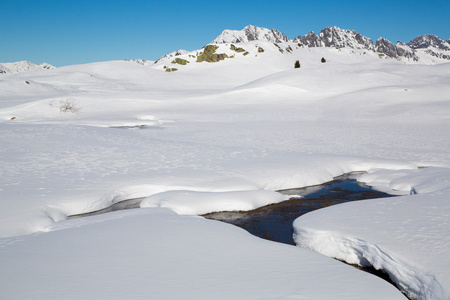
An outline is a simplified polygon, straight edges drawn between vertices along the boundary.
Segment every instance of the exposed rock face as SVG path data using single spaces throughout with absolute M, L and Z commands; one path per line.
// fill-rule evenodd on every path
M 397 56 L 400 57 L 404 57 L 411 60 L 416 61 L 420 60 L 418 59 L 420 58 L 416 55 L 414 50 L 410 48 L 407 44 L 404 43 L 399 41 L 396 45 Z
M 326 27 L 318 35 L 313 32 L 311 32 L 306 35 L 302 37 L 300 36 L 292 40 L 297 43 L 300 43 L 309 47 L 331 47 L 342 48 L 347 47 L 355 49 L 362 49 L 373 50 L 374 46 L 372 40 L 360 34 L 355 31 L 348 30 L 344 30 L 337 27 Z
M 303 37 L 299 36 L 293 40 L 295 43 L 299 43 L 306 46 L 311 47 L 324 47 L 324 44 L 317 34 L 316 35 L 312 30 L 311 32 L 304 36 Z
M 361 35 L 355 31 L 345 30 L 341 29 L 337 27 L 327 27 L 322 30 L 319 36 L 324 43 L 324 47 L 333 47 L 342 48 L 347 47 L 355 49 L 362 49 L 373 50 L 373 43 L 371 39 Z
M 380 37 L 376 42 L 375 45 L 375 51 L 381 53 L 382 53 L 389 57 L 393 58 L 397 58 L 397 49 L 395 45 L 386 39 Z

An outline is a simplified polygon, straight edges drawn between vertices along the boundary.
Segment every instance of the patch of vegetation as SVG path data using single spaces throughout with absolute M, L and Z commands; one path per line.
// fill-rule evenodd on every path
M 249 54 L 249 53 L 250 52 L 246 52 L 242 54 L 245 56 Z
M 174 72 L 179 70 L 176 68 L 165 68 L 165 71 L 168 72 Z
M 294 65 L 294 68 L 300 68 L 300 64 L 299 60 L 297 60 Z
M 381 58 L 382 58 L 386 55 L 381 53 L 380 53 L 377 55 Z
M 263 48 L 259 47 L 258 48 L 258 53 L 263 53 L 265 50 Z
M 246 50 L 242 48 L 238 47 L 237 47 L 233 44 L 231 44 L 230 49 L 234 51 L 239 53 L 246 52 Z
M 224 53 L 219 54 L 215 53 L 219 46 L 213 45 L 208 45 L 204 47 L 204 51 L 199 53 L 197 57 L 197 62 L 204 62 L 202 61 L 211 62 L 217 62 L 226 58 L 228 58 L 228 55 Z
M 190 62 L 184 59 L 178 58 L 174 58 L 176 59 L 171 62 L 173 64 L 187 65 Z

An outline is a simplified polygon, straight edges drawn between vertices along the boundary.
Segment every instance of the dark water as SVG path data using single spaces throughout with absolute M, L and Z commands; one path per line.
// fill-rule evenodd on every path
M 292 237 L 293 229 L 292 224 L 294 220 L 305 213 L 336 204 L 352 201 L 377 198 L 388 197 L 393 196 L 388 194 L 376 191 L 357 182 L 353 175 L 346 175 L 337 178 L 330 182 L 320 185 L 311 187 L 279 191 L 280 192 L 287 195 L 297 195 L 286 201 L 276 204 L 266 206 L 250 211 L 219 212 L 202 215 L 206 218 L 222 221 L 238 226 L 259 237 L 274 241 L 294 245 Z

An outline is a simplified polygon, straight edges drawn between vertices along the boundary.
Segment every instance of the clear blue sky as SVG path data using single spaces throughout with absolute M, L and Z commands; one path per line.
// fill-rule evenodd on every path
M 256 1 L 236 0 L 209 1 L 187 0 L 136 1 L 110 0 L 0 0 L 0 62 L 10 62 L 26 60 L 39 64 L 45 62 L 58 66 L 110 60 L 131 59 L 137 58 L 155 60 L 163 55 L 179 49 L 195 50 L 200 48 L 211 41 L 225 29 L 233 29 L 240 30 L 248 24 L 271 29 L 277 29 L 291 38 L 306 34 L 311 31 L 319 32 L 327 26 L 337 26 L 344 29 L 353 29 L 375 41 L 381 36 L 395 43 L 399 41 L 407 42 L 419 35 L 432 33 L 445 40 L 450 39 L 450 0 L 417 0 L 325 1 L 316 0 L 306 1 L 285 0 L 271 1 L 264 0 Z

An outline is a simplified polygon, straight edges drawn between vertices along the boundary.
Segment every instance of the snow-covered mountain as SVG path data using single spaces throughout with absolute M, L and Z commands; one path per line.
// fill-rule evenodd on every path
M 441 39 L 435 35 L 427 34 L 429 35 L 422 35 L 410 41 L 407 45 L 412 49 L 416 51 L 422 51 L 427 54 L 436 57 L 443 59 L 450 60 L 450 40 L 445 41 Z
M 20 62 L 6 63 L 0 63 L 0 74 L 17 73 L 35 71 L 54 69 L 55 67 L 47 63 L 43 63 L 39 65 L 34 64 L 28 61 L 18 61 Z
M 270 30 L 268 29 L 250 25 L 247 25 L 244 29 L 240 31 L 236 30 L 225 30 L 215 39 L 210 43 L 213 44 L 234 43 L 247 42 L 257 40 L 264 40 L 277 43 L 287 42 L 291 40 L 285 35 L 279 31 L 275 29 Z

